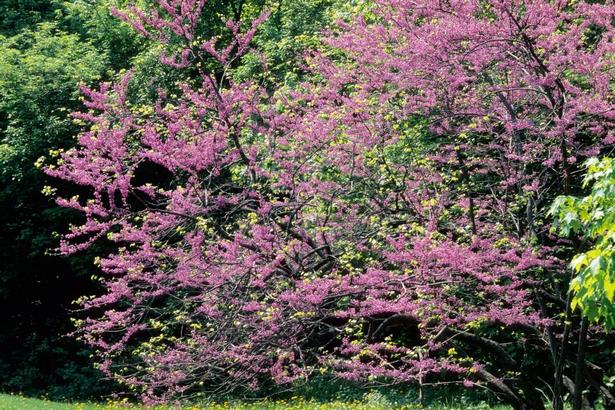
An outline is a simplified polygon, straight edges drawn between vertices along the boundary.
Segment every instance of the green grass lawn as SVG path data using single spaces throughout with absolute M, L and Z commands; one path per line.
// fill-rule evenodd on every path
M 396 406 L 381 396 L 368 396 L 362 401 L 349 402 L 337 401 L 324 403 L 299 399 L 246 403 L 228 403 L 202 406 L 182 407 L 182 410 L 283 410 L 289 409 L 306 410 L 376 410 L 407 409 L 419 409 L 418 405 L 410 405 Z M 62 403 L 19 396 L 2 394 L 0 398 L 0 410 L 123 410 L 152 409 L 144 406 L 115 404 L 93 403 Z M 486 404 L 468 404 L 451 400 L 450 402 L 434 404 L 422 407 L 428 409 L 440 410 L 449 409 L 472 410 L 490 409 L 509 410 L 509 406 L 490 406 Z M 176 409 L 176 407 L 156 407 L 155 410 L 167 410 Z

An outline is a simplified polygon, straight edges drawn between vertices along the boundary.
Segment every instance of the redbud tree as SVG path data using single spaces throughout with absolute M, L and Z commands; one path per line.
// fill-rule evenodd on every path
M 208 9 L 204 0 L 157 0 L 151 10 L 134 7 L 114 12 L 143 35 L 162 45 L 161 61 L 172 68 L 198 74 L 172 94 L 160 89 L 158 101 L 145 108 L 132 104 L 130 74 L 117 83 L 84 90 L 87 110 L 75 115 L 92 125 L 47 173 L 82 187 L 83 195 L 57 201 L 84 214 L 84 224 L 72 227 L 60 246 L 65 253 L 76 252 L 106 238 L 116 250 L 98 260 L 104 279 L 105 294 L 81 300 L 89 316 L 80 323 L 80 335 L 99 351 L 103 370 L 153 402 L 258 388 L 269 383 L 290 384 L 320 373 L 359 382 L 436 384 L 456 382 L 486 387 L 516 407 L 541 408 L 542 400 L 532 371 L 545 365 L 531 362 L 538 357 L 557 368 L 560 328 L 553 308 L 540 293 L 566 275 L 551 246 L 543 211 L 554 196 L 573 189 L 575 164 L 583 157 L 598 154 L 612 144 L 613 7 L 582 2 L 530 0 L 382 0 L 366 3 L 365 12 L 324 34 L 322 47 L 305 55 L 304 81 L 291 88 L 236 81 L 231 73 L 248 53 L 257 53 L 250 44 L 268 13 L 251 21 L 229 20 L 226 35 L 203 39 L 200 18 Z

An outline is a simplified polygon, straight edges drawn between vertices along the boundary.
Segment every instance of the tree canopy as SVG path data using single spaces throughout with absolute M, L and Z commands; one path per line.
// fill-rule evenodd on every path
M 203 24 L 213 16 L 208 2 L 195 0 L 159 1 L 149 7 L 129 6 L 113 13 L 158 46 L 161 62 L 179 75 L 170 90 L 158 87 L 155 105 L 133 105 L 133 75 L 130 71 L 119 81 L 84 90 L 86 110 L 76 115 L 90 126 L 46 173 L 85 188 L 84 194 L 58 197 L 59 205 L 80 211 L 86 220 L 63 237 L 62 251 L 71 255 L 103 239 L 115 244 L 115 250 L 98 260 L 106 293 L 80 301 L 86 310 L 97 313 L 80 322 L 81 336 L 101 354 L 101 368 L 152 402 L 184 399 L 300 381 L 320 373 L 366 383 L 458 383 L 483 386 L 518 408 L 543 406 L 539 386 L 550 378 L 557 409 L 564 384 L 580 399 L 582 390 L 567 376 L 571 313 L 559 322 L 566 291 L 566 256 L 549 231 L 548 206 L 557 195 L 575 190 L 575 163 L 607 151 L 613 142 L 612 77 L 612 5 L 518 0 L 454 2 L 395 0 L 368 2 L 339 20 L 302 56 L 300 77 L 283 84 L 257 39 L 276 9 L 262 3 L 245 15 L 236 8 L 220 31 L 208 31 Z M 596 392 L 611 401 L 607 388 L 594 379 Z M 546 375 L 544 363 L 550 361 L 554 373 Z

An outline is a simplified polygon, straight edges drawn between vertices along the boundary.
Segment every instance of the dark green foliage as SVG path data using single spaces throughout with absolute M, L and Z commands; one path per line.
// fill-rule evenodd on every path
M 135 33 L 133 29 L 126 24 L 121 23 L 118 19 L 111 14 L 111 4 L 125 3 L 125 1 L 120 2 L 113 0 L 83 0 L 79 1 L 71 0 L 53 0 L 60 6 L 61 24 L 64 29 L 79 34 L 82 39 L 91 42 L 101 54 L 105 54 L 107 61 L 106 68 L 113 73 L 127 67 L 131 59 L 147 46 L 142 38 Z
M 11 35 L 16 33 L 25 28 L 31 27 L 37 23 L 49 19 L 53 16 L 54 9 L 53 4 L 53 0 L 0 0 L 0 34 Z
M 74 134 L 76 130 L 68 113 L 78 106 L 79 83 L 91 83 L 101 78 L 106 64 L 106 55 L 100 52 L 89 43 L 82 42 L 77 34 L 69 34 L 61 30 L 53 23 L 42 23 L 33 30 L 26 30 L 18 35 L 0 40 L 0 110 L 4 117 L 1 125 L 2 141 L 0 148 L 0 161 L 3 175 L 10 174 L 12 179 L 21 179 L 31 172 L 41 173 L 32 170 L 32 166 L 38 157 L 47 153 L 50 148 L 59 148 L 66 145 L 67 137 Z
M 365 387 L 361 387 L 351 382 L 336 379 L 323 375 L 312 379 L 307 383 L 294 386 L 292 396 L 299 397 L 306 400 L 320 403 L 337 402 L 359 402 L 364 401 L 376 404 L 381 404 L 383 408 L 399 408 L 403 406 L 418 406 L 421 402 L 428 408 L 450 405 L 454 409 L 461 405 L 465 408 L 472 408 L 479 407 L 490 408 L 498 403 L 495 397 L 487 391 L 465 389 L 459 386 L 428 386 L 423 389 L 422 396 L 418 387 L 414 385 L 388 385 Z M 290 398 L 292 394 L 288 393 L 279 397 L 286 399 Z

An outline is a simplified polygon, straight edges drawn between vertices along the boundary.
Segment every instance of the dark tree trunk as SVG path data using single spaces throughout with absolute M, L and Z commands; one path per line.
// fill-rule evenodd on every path
M 588 326 L 588 322 L 587 318 L 583 317 L 579 334 L 579 339 L 577 353 L 575 376 L 573 410 L 582 410 L 583 399 L 584 369 L 585 369 L 585 355 Z

